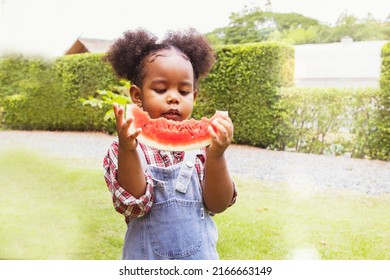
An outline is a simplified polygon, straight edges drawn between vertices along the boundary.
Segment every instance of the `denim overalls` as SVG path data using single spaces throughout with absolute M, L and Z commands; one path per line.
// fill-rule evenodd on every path
M 199 150 L 187 151 L 182 162 L 178 164 L 165 168 L 147 165 L 142 149 L 137 147 L 144 170 L 154 179 L 154 203 L 149 213 L 140 218 L 130 220 L 124 242 L 123 253 L 123 259 L 149 259 L 153 260 L 168 259 L 218 259 L 218 254 L 216 250 L 216 246 L 218 235 L 214 222 L 203 205 L 202 194 L 199 178 L 194 165 L 196 156 Z

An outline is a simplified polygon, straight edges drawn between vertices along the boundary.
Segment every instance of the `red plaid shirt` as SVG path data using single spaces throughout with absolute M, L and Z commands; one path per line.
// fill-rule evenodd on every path
M 143 216 L 150 211 L 154 201 L 153 184 L 153 180 L 149 175 L 145 173 L 146 186 L 146 190 L 145 194 L 138 198 L 134 197 L 120 186 L 117 180 L 118 166 L 118 139 L 115 139 L 104 158 L 103 166 L 105 170 L 105 181 L 112 195 L 113 203 L 116 211 L 124 215 L 127 223 L 133 218 L 138 218 Z M 159 167 L 167 167 L 182 162 L 184 157 L 184 152 L 172 152 L 155 149 L 139 143 L 140 146 L 144 152 L 147 164 Z M 204 177 L 204 165 L 206 157 L 206 151 L 204 147 L 197 156 L 195 164 L 201 186 L 203 187 Z M 234 204 L 237 194 L 235 186 L 234 189 L 234 195 L 232 199 L 231 205 Z

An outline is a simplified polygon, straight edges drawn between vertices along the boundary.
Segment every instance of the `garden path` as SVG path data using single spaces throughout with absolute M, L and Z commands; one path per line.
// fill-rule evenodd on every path
M 242 145 L 231 145 L 227 151 L 226 156 L 231 174 L 241 178 L 254 178 L 284 186 L 299 187 L 308 187 L 319 191 L 327 189 L 351 189 L 373 195 L 384 193 L 390 193 L 390 162 L 362 159 L 353 159 L 343 156 L 328 156 L 289 152 L 273 151 Z M 23 147 L 43 153 L 47 153 L 72 160 L 82 161 L 86 165 L 93 167 L 101 168 L 103 158 L 114 137 L 103 133 L 79 132 L 20 131 L 0 131 L 0 147 Z

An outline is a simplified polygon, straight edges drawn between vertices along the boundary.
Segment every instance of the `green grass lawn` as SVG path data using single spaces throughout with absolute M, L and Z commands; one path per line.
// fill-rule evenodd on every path
M 316 192 L 309 188 L 293 187 L 288 183 L 279 185 L 258 180 L 247 180 L 235 178 L 239 194 L 237 203 L 222 214 L 216 215 L 215 219 L 219 229 L 219 239 L 218 248 L 221 259 L 264 259 L 277 260 L 299 258 L 342 259 L 390 259 L 390 195 L 371 196 L 350 191 L 330 191 Z M 122 243 L 126 228 L 123 217 L 114 211 L 109 193 L 104 183 L 102 169 L 91 168 L 79 162 L 74 162 L 64 159 L 38 155 L 28 150 L 2 148 L 0 150 L 0 186 L 1 190 L 0 203 L 0 259 L 120 259 Z
M 111 202 L 111 198 L 103 180 L 102 171 L 94 169 L 53 158 L 42 157 L 30 152 L 23 150 L 5 152 L 0 150 L 0 179 L 1 183 L 0 210 L 1 223 L 0 230 L 0 259 L 117 259 L 121 257 L 120 249 L 125 231 L 124 219 L 114 211 Z
M 307 188 L 300 188 L 292 189 L 283 185 L 267 184 L 261 181 L 247 181 L 239 180 L 239 199 L 235 205 L 224 213 L 216 217 L 219 227 L 220 237 L 218 247 L 223 259 L 269 259 L 273 260 L 306 258 L 313 259 L 359 260 L 382 259 L 390 260 L 390 195 L 371 196 L 351 191 L 332 191 L 314 192 Z

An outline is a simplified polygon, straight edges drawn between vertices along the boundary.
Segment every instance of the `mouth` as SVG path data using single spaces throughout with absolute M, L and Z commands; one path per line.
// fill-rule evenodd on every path
M 177 121 L 177 120 L 181 120 L 180 112 L 176 109 L 171 109 L 161 115 L 164 117 L 164 118 Z

